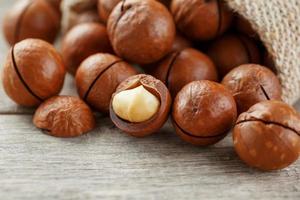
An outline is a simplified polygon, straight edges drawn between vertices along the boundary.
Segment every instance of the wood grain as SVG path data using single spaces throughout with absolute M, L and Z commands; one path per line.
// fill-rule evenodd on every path
M 230 136 L 218 144 L 209 148 L 202 148 L 194 147 L 181 141 L 174 135 L 173 130 L 168 123 L 160 133 L 143 139 L 137 139 L 121 133 L 105 118 L 99 118 L 99 127 L 91 133 L 75 139 L 61 139 L 48 136 L 32 126 L 30 115 L 9 115 L 0 117 L 0 189 L 1 199 L 89 199 L 93 198 L 126 199 L 200 199 L 241 199 L 245 198 L 258 199 L 300 199 L 300 162 L 282 171 L 267 173 L 259 172 L 244 165 L 234 153 Z
M 136 139 L 118 131 L 108 119 L 97 117 L 98 123 L 97 129 L 90 133 L 81 137 L 72 139 L 59 139 L 44 134 L 33 126 L 31 120 L 34 109 L 27 109 L 16 105 L 6 96 L 0 83 L 0 200 L 15 199 L 29 200 L 52 199 L 172 199 L 226 199 L 230 200 L 241 199 L 300 199 L 300 161 L 288 168 L 280 171 L 265 173 L 252 169 L 243 164 L 235 153 L 232 145 L 231 136 L 226 137 L 223 141 L 214 146 L 207 148 L 194 147 L 181 141 L 174 133 L 173 129 L 169 122 L 158 134 L 142 139 Z M 67 75 L 62 94 L 76 95 L 72 76 Z M 3 64 L 9 47 L 4 41 L 2 33 L 0 33 L 0 59 Z M 3 15 L 13 1 L 5 0 L 0 0 L 0 21 L 2 21 Z M 300 111 L 300 101 L 296 106 Z

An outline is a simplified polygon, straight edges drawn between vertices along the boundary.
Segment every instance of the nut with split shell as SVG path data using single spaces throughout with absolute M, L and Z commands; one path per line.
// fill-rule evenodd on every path
M 280 101 L 270 100 L 272 101 L 266 101 L 260 102 L 251 107 L 248 111 L 241 114 L 238 119 L 233 131 L 233 139 L 236 152 L 243 161 L 250 166 L 266 171 L 282 169 L 290 165 L 296 161 L 300 154 L 300 117 L 296 110 L 290 106 Z
M 26 39 L 14 45 L 11 49 L 7 57 L 3 70 L 2 78 L 4 90 L 9 97 L 19 105 L 28 106 L 30 107 L 39 105 L 41 103 L 46 99 L 59 94 L 63 86 L 66 71 L 62 59 L 60 55 L 51 44 L 39 39 Z
M 110 107 L 110 115 L 111 119 L 116 126 L 123 131 L 133 136 L 138 137 L 143 137 L 151 134 L 156 132 L 163 126 L 166 121 L 168 117 L 171 105 L 171 97 L 167 87 L 159 80 L 149 75 L 141 74 L 139 75 L 131 76 L 120 84 L 115 92 L 112 96 Z M 121 92 L 125 92 L 125 94 L 131 91 L 131 93 L 133 88 L 133 95 L 135 98 L 132 103 L 134 104 L 129 106 L 136 110 L 132 113 L 129 111 L 131 119 L 139 119 L 137 120 L 130 120 L 133 121 L 139 121 L 137 122 L 130 122 L 129 117 L 127 121 L 126 119 L 120 118 L 123 116 L 118 116 L 118 111 L 114 105 L 114 101 L 117 101 L 118 104 L 127 104 L 127 102 L 124 102 L 122 98 L 118 98 L 118 96 Z M 139 101 L 147 101 L 150 99 L 151 108 L 139 107 L 139 105 L 144 105 L 148 103 Z M 133 113 L 138 115 L 144 112 L 146 110 L 146 115 L 142 117 L 138 116 L 132 116 Z M 148 92 L 145 95 L 145 89 Z M 114 100 L 116 96 L 118 99 Z M 139 86 L 141 90 L 139 91 Z M 140 92 L 143 94 L 138 94 Z M 145 120 L 140 120 L 142 118 Z M 153 111 L 158 110 L 155 112 Z
M 272 99 L 273 100 L 281 100 L 282 90 L 280 82 L 277 76 L 269 69 L 263 66 L 254 64 L 246 64 L 238 67 L 229 72 L 224 78 L 222 82 L 223 85 L 230 90 L 234 97 L 237 104 L 238 109 L 238 113 L 246 112 L 250 107 L 259 102 Z
M 224 1 L 220 0 L 172 0 L 170 8 L 172 14 L 175 22 L 178 29 L 190 39 L 204 41 L 211 40 L 221 35 L 230 27 L 233 17 L 233 12 L 229 10 L 227 6 Z
M 230 129 L 232 128 L 235 123 L 237 115 L 236 105 L 233 97 L 229 91 L 225 87 L 218 83 L 206 80 L 201 80 L 192 82 L 183 87 L 177 95 L 173 104 L 172 114 L 173 124 L 178 135 L 185 141 L 194 145 L 203 146 L 211 145 L 216 143 L 225 137 Z
M 100 53 L 92 55 L 83 61 L 78 69 L 75 77 L 77 90 L 79 95 L 85 102 L 98 111 L 105 113 L 109 113 L 109 107 L 111 96 L 115 91 L 118 85 L 123 81 L 129 77 L 137 74 L 137 71 L 130 65 L 120 58 L 116 56 L 110 54 L 104 53 Z
M 176 33 L 174 22 L 172 17 L 167 8 L 159 2 L 152 0 L 128 0 L 119 2 L 113 10 L 109 17 L 107 25 L 108 34 L 115 53 L 119 56 L 131 62 L 143 65 L 155 62 L 159 60 L 167 54 L 171 49 Z
M 60 26 L 60 15 L 58 11 L 46 0 L 25 0 L 16 2 L 13 6 L 7 13 L 4 17 L 3 24 L 3 29 L 4 35 L 9 44 L 12 45 L 24 39 L 31 38 L 37 38 L 45 40 L 51 43 L 54 41 L 58 33 Z
M 175 97 L 178 92 L 187 84 L 193 81 L 200 80 L 205 80 L 218 81 L 218 76 L 217 71 L 215 65 L 209 57 L 203 53 L 195 49 L 191 48 L 187 48 L 180 51 L 176 51 L 169 54 L 159 62 L 156 65 L 151 73 L 155 77 L 159 79 L 166 84 L 170 91 L 172 97 Z
M 255 64 L 259 64 L 261 60 L 261 55 L 258 46 L 254 40 L 244 35 L 234 34 L 227 34 L 223 36 L 212 42 L 208 48 L 208 52 L 207 53 L 211 58 L 215 64 L 219 73 L 220 77 L 222 78 L 233 69 L 243 64 L 248 64 L 250 63 Z

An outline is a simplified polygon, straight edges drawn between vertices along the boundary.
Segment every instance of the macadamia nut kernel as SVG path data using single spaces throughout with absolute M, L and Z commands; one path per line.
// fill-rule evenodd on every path
M 112 102 L 113 108 L 116 114 L 121 118 L 128 121 L 133 122 L 142 122 L 147 120 L 151 118 L 158 111 L 160 104 L 159 100 L 153 94 L 148 91 L 141 85 L 133 89 L 127 90 L 125 90 L 115 95 L 113 100 Z

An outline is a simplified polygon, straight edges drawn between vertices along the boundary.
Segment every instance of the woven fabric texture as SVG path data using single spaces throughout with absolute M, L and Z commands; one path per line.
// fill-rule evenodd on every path
M 259 34 L 261 39 L 274 59 L 278 73 L 283 89 L 283 100 L 288 103 L 291 104 L 295 103 L 300 96 L 300 0 L 226 0 L 231 8 L 248 19 L 254 28 Z
M 288 103 L 291 104 L 295 103 L 300 97 L 300 0 L 225 0 L 233 10 L 248 19 L 254 28 L 259 34 L 261 39 L 274 59 L 278 73 L 278 76 L 281 82 L 283 89 L 283 100 Z M 64 0 L 65 6 L 64 13 L 66 13 L 66 8 L 73 4 L 83 3 L 87 3 L 94 0 Z

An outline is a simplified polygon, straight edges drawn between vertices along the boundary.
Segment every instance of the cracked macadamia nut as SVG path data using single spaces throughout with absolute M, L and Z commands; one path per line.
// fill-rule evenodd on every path
M 278 78 L 272 71 L 265 67 L 259 65 L 251 64 L 245 64 L 247 65 L 242 65 L 234 69 L 223 78 L 222 84 L 229 89 L 232 93 L 234 97 L 237 104 L 238 110 L 238 114 L 246 111 L 253 105 L 261 101 L 273 99 L 271 100 L 281 100 L 282 89 Z
M 155 77 L 159 79 L 166 84 L 169 89 L 172 96 L 175 97 L 181 88 L 187 84 L 193 81 L 200 80 L 206 80 L 217 81 L 218 77 L 216 68 L 214 64 L 208 56 L 197 50 L 192 48 L 188 48 L 183 50 L 174 52 L 170 54 L 160 61 L 157 66 L 152 73 Z
M 116 91 L 112 96 L 110 107 L 110 115 L 111 119 L 116 126 L 123 131 L 133 136 L 138 137 L 143 137 L 156 132 L 163 126 L 166 121 L 168 117 L 171 105 L 171 97 L 169 92 L 167 88 L 160 80 L 156 79 L 150 75 L 140 74 L 131 77 L 122 82 L 118 87 Z
M 62 54 L 64 62 L 69 72 L 74 75 L 81 62 L 91 55 L 98 53 L 108 53 L 112 52 L 112 50 L 107 34 L 105 26 L 98 23 L 84 23 L 78 25 L 74 27 L 67 33 L 63 39 L 62 44 Z
M 130 122 L 137 122 L 135 123 L 143 122 L 149 119 L 156 114 L 159 108 L 160 104 L 160 103 L 157 97 L 150 92 L 141 85 L 135 88 L 127 90 L 122 91 L 116 94 L 113 99 L 112 103 L 112 107 L 117 116 L 121 118 Z
M 26 39 L 14 45 L 11 49 L 7 57 L 3 70 L 2 78 L 4 90 L 10 98 L 18 104 L 25 106 L 36 106 L 38 105 L 48 98 L 56 95 L 60 92 L 64 82 L 65 74 L 65 69 L 61 57 L 52 45 L 42 40 L 36 39 Z
M 48 1 L 44 0 L 24 0 L 16 2 L 13 6 L 7 13 L 4 17 L 3 22 L 3 29 L 4 35 L 9 44 L 12 45 L 24 39 L 29 38 L 37 38 L 45 40 L 51 43 L 54 41 L 57 34 L 59 30 L 60 24 L 60 18 L 59 14 L 54 7 Z
M 138 64 L 149 64 L 157 61 L 167 54 L 171 49 L 175 36 L 176 31 L 173 19 L 167 8 L 159 2 L 152 0 L 124 0 L 115 7 L 109 18 L 107 26 L 108 30 L 108 34 L 114 50 L 116 54 L 125 59 Z
M 223 77 L 234 68 L 244 64 L 252 63 L 256 64 L 260 64 L 260 53 L 257 44 L 252 39 L 242 35 L 238 35 L 228 34 L 218 39 L 211 44 L 208 50 L 208 54 L 216 65 L 219 73 L 220 77 Z
M 113 10 L 116 5 L 123 0 L 98 0 L 98 13 L 102 22 L 105 23 L 107 23 L 109 16 Z M 161 0 L 159 1 L 167 6 L 168 6 L 171 0 Z
M 230 92 L 223 86 L 221 84 L 206 80 L 199 81 L 195 81 L 188 84 L 178 93 L 174 101 L 172 114 L 173 124 L 176 130 L 176 133 L 185 141 L 195 145 L 204 146 L 211 145 L 216 143 L 225 137 L 234 124 L 237 116 L 236 104 Z
M 95 125 L 95 121 L 94 116 L 91 110 L 82 100 L 77 97 L 65 96 L 57 96 L 49 99 L 39 106 L 34 115 L 33 122 L 37 128 L 41 129 L 50 135 L 57 137 L 63 137 L 63 138 L 79 136 L 94 129 Z
M 238 119 L 233 132 L 233 138 L 235 150 L 241 159 L 250 166 L 263 170 L 275 170 L 282 169 L 290 165 L 296 161 L 300 154 L 300 117 L 296 110 L 283 102 L 277 101 L 264 101 L 254 105 L 246 112 L 241 114 Z
M 84 60 L 78 69 L 76 75 L 76 85 L 79 96 L 92 107 L 96 109 L 101 112 L 108 113 L 111 96 L 115 91 L 118 85 L 123 81 L 129 77 L 137 74 L 137 71 L 130 65 L 124 61 L 122 59 L 110 54 L 100 53 L 93 55 Z
M 173 15 L 177 28 L 184 34 L 189 38 L 193 40 L 200 40 L 204 41 L 213 39 L 223 34 L 230 26 L 233 18 L 233 14 L 228 8 L 223 1 L 219 0 L 209 0 L 211 1 L 203 0 L 173 0 L 171 3 L 171 11 Z

